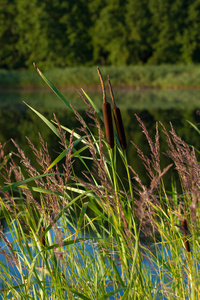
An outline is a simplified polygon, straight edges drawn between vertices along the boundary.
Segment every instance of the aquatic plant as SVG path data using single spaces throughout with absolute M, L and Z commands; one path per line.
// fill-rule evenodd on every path
M 51 121 L 34 108 L 30 108 L 56 135 L 60 144 L 60 152 L 53 162 L 48 152 L 48 146 L 39 134 L 41 148 L 37 149 L 27 137 L 27 140 L 38 162 L 31 162 L 19 145 L 13 140 L 16 150 L 12 157 L 4 155 L 4 147 L 0 144 L 1 166 L 1 175 L 5 183 L 1 188 L 0 195 L 2 213 L 7 223 L 11 235 L 7 236 L 1 229 L 2 242 L 0 252 L 7 261 L 0 261 L 0 277 L 2 281 L 0 291 L 2 299 L 65 299 L 195 299 L 200 296 L 199 283 L 199 191 L 199 166 L 194 149 L 189 147 L 176 133 L 172 125 L 169 133 L 162 124 L 156 124 L 155 143 L 149 134 L 143 122 L 137 115 L 135 116 L 145 136 L 151 152 L 150 156 L 146 156 L 132 140 L 132 144 L 126 142 L 118 112 L 116 113 L 118 138 L 111 130 L 111 123 L 108 119 L 112 120 L 111 109 L 108 117 L 103 78 L 98 68 L 103 93 L 104 115 L 83 89 L 79 93 L 86 106 L 86 112 L 91 121 L 91 124 L 85 122 L 84 118 L 70 104 L 51 82 L 50 82 L 36 66 L 37 71 L 46 83 L 74 114 L 80 124 L 79 130 L 60 124 L 56 117 Z M 139 175 L 129 163 L 126 154 L 126 146 L 135 147 L 149 177 L 149 185 L 144 184 Z M 161 169 L 160 160 L 159 127 L 164 132 L 169 148 L 166 154 L 173 162 Z M 182 189 L 176 188 L 176 182 L 172 181 L 171 191 L 165 191 L 164 176 L 174 165 L 179 175 Z M 124 179 L 118 175 L 118 160 L 124 164 Z M 76 173 L 76 164 L 82 165 L 82 173 Z M 108 81 L 112 100 L 114 98 L 110 81 Z M 14 157 L 19 158 L 20 162 L 16 162 Z M 106 140 L 104 136 L 104 127 L 106 132 Z M 21 170 L 24 165 L 25 171 Z

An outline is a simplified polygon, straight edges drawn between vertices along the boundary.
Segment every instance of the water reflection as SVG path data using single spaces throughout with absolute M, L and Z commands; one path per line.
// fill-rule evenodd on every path
M 70 285 L 77 280 L 78 266 L 80 263 L 85 273 L 88 273 L 88 280 L 93 282 L 91 268 L 97 268 L 95 261 L 101 265 L 100 261 L 101 259 L 98 244 L 101 243 L 101 238 L 99 241 L 95 235 L 90 235 L 83 231 L 78 234 L 77 238 L 84 238 L 84 240 L 75 244 L 74 243 L 54 250 L 55 255 L 60 255 L 66 258 L 66 262 L 58 257 L 58 263 L 59 267 L 65 274 L 66 283 Z M 42 252 L 38 257 L 39 249 L 35 248 L 34 243 L 27 237 L 28 246 L 21 240 L 21 248 L 19 247 L 19 243 L 15 237 L 15 232 L 14 228 L 12 235 L 5 224 L 5 231 L 7 240 L 12 244 L 13 249 L 17 254 L 24 266 L 20 272 L 16 266 L 17 265 L 11 265 L 9 261 L 6 261 L 4 255 L 0 254 L 1 266 L 2 269 L 2 264 L 7 265 L 12 276 L 12 281 L 16 286 L 16 290 L 18 290 L 17 286 L 22 283 L 22 277 L 20 273 L 21 271 L 27 278 L 30 271 L 29 269 L 33 261 L 39 277 L 43 278 L 46 289 L 50 297 L 51 293 L 49 292 L 53 290 L 51 285 L 52 279 L 44 265 Z M 158 299 L 163 298 L 162 290 L 160 290 L 162 281 L 169 285 L 170 281 L 172 281 L 172 275 L 165 264 L 165 261 L 171 260 L 171 254 L 170 249 L 166 247 L 164 241 L 153 245 L 142 241 L 140 244 L 142 257 L 141 258 L 141 267 L 143 271 L 143 274 L 146 274 L 145 278 L 149 278 L 153 282 L 155 289 L 152 288 L 152 299 Z M 62 224 L 62 220 L 56 224 L 62 231 L 63 241 L 69 240 L 74 240 L 74 236 L 76 231 L 71 225 Z M 56 244 L 56 232 L 51 229 L 48 233 L 48 237 L 49 245 Z M 120 275 L 122 275 L 122 268 L 121 263 L 117 264 L 117 254 L 113 252 L 113 256 L 112 258 L 116 263 L 116 267 Z M 112 292 L 114 289 L 108 275 L 108 279 L 106 282 L 106 289 L 107 293 Z M 110 300 L 116 299 L 116 296 L 122 296 L 127 287 L 121 287 L 119 293 L 109 297 Z M 50 249 L 47 253 L 48 264 L 50 269 L 54 267 L 51 260 Z M 107 270 L 112 268 L 111 262 L 105 257 L 105 267 Z M 1 239 L 0 244 L 1 250 L 9 251 L 7 246 Z M 5 289 L 5 282 L 0 280 L 0 289 Z M 68 256 L 76 261 L 76 263 L 69 264 Z M 35 282 L 34 287 L 39 291 L 41 287 Z M 184 266 L 184 255 L 182 252 L 181 257 Z M 184 279 L 186 286 L 187 284 L 187 277 L 185 274 Z M 23 261 L 24 252 L 26 255 L 26 262 Z M 113 240 L 109 240 L 113 244 L 116 242 Z M 155 252 L 158 258 L 157 260 L 154 256 Z M 28 260 L 29 268 L 27 266 L 27 262 Z M 140 272 L 139 269 L 134 272 Z M 67 289 L 66 291 L 66 300 L 67 298 Z M 0 294 L 0 299 L 4 299 L 1 296 Z M 73 271 L 70 267 L 74 267 Z M 149 255 L 151 252 L 154 255 Z M 32 274 L 33 278 L 36 275 Z
M 150 150 L 148 144 L 134 115 L 135 113 L 142 119 L 148 130 L 152 138 L 155 136 L 155 123 L 161 121 L 169 130 L 171 121 L 177 133 L 188 143 L 198 148 L 199 146 L 199 134 L 185 121 L 188 120 L 197 125 L 200 121 L 199 106 L 199 90 L 135 90 L 115 89 L 115 94 L 117 105 L 121 108 L 123 120 L 128 142 L 127 153 L 129 164 L 142 176 L 145 183 L 147 183 L 146 171 L 137 156 L 136 150 L 130 141 L 134 141 L 148 156 Z M 47 90 L 43 91 L 35 90 L 33 91 L 5 91 L 0 93 L 0 142 L 3 143 L 9 141 L 6 146 L 7 152 L 15 150 L 10 140 L 12 138 L 18 143 L 33 162 L 36 162 L 25 137 L 28 136 L 35 146 L 39 149 L 40 145 L 38 135 L 39 131 L 47 142 L 51 157 L 54 159 L 60 151 L 57 138 L 51 131 L 23 102 L 24 100 L 50 120 L 53 119 L 54 112 L 61 124 L 72 129 L 81 127 L 74 115 L 66 106 L 52 91 Z M 85 104 L 76 91 L 70 91 L 62 90 L 64 95 L 89 123 L 91 122 L 84 112 Z M 101 91 L 92 90 L 87 93 L 94 101 L 97 106 L 101 108 L 102 100 L 102 95 Z M 165 138 L 162 134 L 160 125 L 160 141 L 161 153 L 165 151 L 167 146 Z M 162 155 L 161 160 L 162 167 L 166 166 L 169 162 L 166 156 Z M 118 170 L 119 174 L 123 177 L 123 167 L 119 161 Z M 81 172 L 81 166 L 76 166 L 77 170 Z M 171 182 L 170 173 L 167 182 Z

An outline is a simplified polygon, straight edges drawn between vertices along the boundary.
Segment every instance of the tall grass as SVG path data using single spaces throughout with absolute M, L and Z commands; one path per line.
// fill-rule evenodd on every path
M 139 66 L 135 65 L 136 66 L 101 66 L 102 74 L 109 74 L 112 79 L 112 83 L 114 87 L 132 87 L 136 89 L 145 88 L 161 88 L 163 89 L 170 88 L 174 89 L 179 88 L 200 88 L 200 65 L 158 65 L 160 66 L 150 65 Z M 55 68 L 46 71 L 46 77 L 51 78 L 55 85 L 61 88 L 95 87 L 99 87 L 99 83 L 95 67 L 68 67 L 66 68 Z M 22 88 L 26 89 L 31 88 L 45 88 L 41 83 L 41 82 L 34 72 L 29 70 L 12 71 L 8 70 L 0 70 L 0 88 L 5 89 Z
M 58 138 L 61 149 L 56 159 L 52 161 L 48 151 L 48 146 L 40 135 L 41 148 L 37 150 L 31 141 L 27 139 L 40 167 L 36 168 L 26 156 L 23 150 L 13 141 L 17 151 L 11 157 L 5 156 L 3 147 L 1 144 L 1 175 L 6 183 L 1 188 L 1 208 L 11 234 L 10 239 L 1 231 L 4 243 L 1 247 L 1 252 L 7 261 L 0 261 L 2 285 L 0 292 L 2 299 L 147 299 L 198 299 L 200 295 L 199 284 L 199 187 L 200 169 L 194 149 L 189 147 L 176 133 L 172 125 L 169 133 L 162 124 L 157 124 L 154 142 L 141 119 L 137 116 L 138 123 L 141 127 L 151 151 L 149 158 L 132 142 L 138 153 L 138 157 L 145 166 L 150 182 L 148 186 L 144 184 L 132 166 L 128 163 L 126 153 L 116 135 L 113 136 L 114 142 L 113 148 L 104 137 L 104 119 L 102 113 L 86 93 L 82 89 L 79 93 L 86 106 L 86 111 L 91 120 L 91 124 L 87 124 L 82 117 L 46 77 L 36 68 L 41 77 L 79 121 L 80 129 L 73 129 L 60 124 L 56 117 L 51 122 L 34 108 L 30 108 L 54 133 Z M 182 188 L 179 192 L 172 180 L 172 191 L 165 191 L 163 176 L 175 166 L 182 182 Z M 169 148 L 167 154 L 173 163 L 161 170 L 160 158 L 159 129 L 164 132 Z M 118 174 L 118 160 L 123 162 L 125 175 L 122 179 Z M 82 164 L 82 174 L 76 174 L 73 166 L 77 163 Z M 14 159 L 15 154 L 20 158 L 20 165 L 17 165 Z M 26 167 L 27 177 L 22 172 L 21 165 Z

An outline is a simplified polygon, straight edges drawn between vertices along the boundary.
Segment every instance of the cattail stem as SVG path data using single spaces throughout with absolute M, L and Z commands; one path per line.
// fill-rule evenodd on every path
M 98 74 L 100 78 L 103 95 L 103 105 L 102 107 L 104 120 L 106 136 L 106 139 L 111 149 L 115 148 L 114 147 L 114 135 L 112 119 L 111 106 L 106 100 L 106 96 L 105 87 L 102 75 L 100 69 L 97 67 Z
M 124 128 L 121 114 L 120 110 L 116 105 L 112 88 L 110 80 L 108 75 L 108 84 L 110 93 L 114 108 L 113 109 L 113 113 L 116 127 L 120 144 L 123 150 L 125 150 L 127 148 L 126 137 Z
M 188 228 L 186 219 L 185 219 L 183 220 L 182 221 L 182 228 L 184 232 L 184 236 L 187 236 L 188 234 Z M 190 252 L 190 246 L 189 242 L 187 238 L 184 238 L 184 242 L 185 248 L 188 253 Z
M 111 99 L 113 103 L 113 106 L 116 107 L 116 105 L 114 95 L 112 88 L 112 86 L 108 75 L 107 77 L 108 81 L 108 85 L 110 93 Z

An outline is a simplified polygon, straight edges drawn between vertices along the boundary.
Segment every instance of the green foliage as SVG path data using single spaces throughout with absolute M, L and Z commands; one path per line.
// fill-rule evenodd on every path
M 152 16 L 150 11 L 149 6 L 147 1 L 134 0 L 127 1 L 125 18 L 126 22 L 127 39 L 128 59 L 128 64 L 139 64 L 146 63 L 152 54 L 152 35 L 151 28 L 150 24 L 152 24 Z
M 127 47 L 127 42 L 126 40 L 127 36 L 125 24 L 125 16 L 126 12 L 125 9 L 126 5 L 126 1 L 119 1 L 106 1 L 105 6 L 100 9 L 98 20 L 97 18 L 94 25 L 91 30 L 92 40 L 94 55 L 94 62 L 96 63 L 116 65 L 123 65 L 127 63 L 128 52 Z
M 178 0 L 174 1 L 160 1 L 150 0 L 150 9 L 152 14 L 152 18 L 151 33 L 153 37 L 153 44 L 152 42 L 153 50 L 153 56 L 149 59 L 149 63 L 154 64 L 166 63 L 170 62 L 175 64 L 179 62 L 180 50 L 181 44 L 182 32 L 185 26 L 185 18 L 187 14 L 187 9 L 186 1 L 182 1 Z
M 15 26 L 14 22 L 15 16 L 15 1 L 3 0 L 1 1 L 0 10 L 0 42 L 2 46 L 0 48 L 1 66 L 3 67 L 12 69 L 13 68 L 19 68 L 19 59 L 16 47 L 17 42 L 18 38 L 18 34 L 16 33 L 15 32 Z
M 27 158 L 23 150 L 14 142 L 20 162 L 18 166 L 12 158 L 10 163 L 4 153 L 4 147 L 0 144 L 1 175 L 6 182 L 1 188 L 0 204 L 2 213 L 7 223 L 11 237 L 7 237 L 1 232 L 5 249 L 0 250 L 7 261 L 0 261 L 0 276 L 2 286 L 0 294 L 4 299 L 57 299 L 85 299 L 89 300 L 118 298 L 130 300 L 151 299 L 198 299 L 200 295 L 199 284 L 200 279 L 199 266 L 199 224 L 199 175 L 200 169 L 195 152 L 177 135 L 172 126 L 170 132 L 161 124 L 169 149 L 167 154 L 175 165 L 181 180 L 181 188 L 179 192 L 173 180 L 170 191 L 166 191 L 162 176 L 172 168 L 172 164 L 163 169 L 160 162 L 161 152 L 159 130 L 157 124 L 155 139 L 152 139 L 147 126 L 136 116 L 143 133 L 143 146 L 147 142 L 150 153 L 145 153 L 135 145 L 136 150 L 149 176 L 150 184 L 144 183 L 128 159 L 126 151 L 123 151 L 115 135 L 115 146 L 111 150 L 104 137 L 102 129 L 105 125 L 100 111 L 87 94 L 82 90 L 82 97 L 86 104 L 89 122 L 77 111 L 69 107 L 69 102 L 37 68 L 38 73 L 78 121 L 82 129 L 78 131 L 70 121 L 70 127 L 63 126 L 56 120 L 52 122 L 35 109 L 31 108 L 37 115 L 59 139 L 61 147 L 53 163 L 46 144 L 40 136 L 41 146 L 39 150 L 29 141 L 32 150 L 38 162 L 37 166 Z M 74 167 L 74 161 L 79 163 L 84 174 L 82 179 Z M 123 164 L 125 174 L 122 178 L 119 174 L 119 161 Z M 28 176 L 24 174 L 21 165 L 25 166 Z M 129 118 L 133 119 L 132 111 L 129 111 Z M 191 252 L 186 247 L 186 241 L 190 246 Z M 134 124 L 131 120 L 132 130 L 134 134 Z M 152 273 L 146 264 L 151 266 Z M 11 268 L 14 261 L 15 269 Z M 186 227 L 180 226 L 184 222 Z
M 200 29 L 199 25 L 200 9 L 200 1 L 192 1 L 188 9 L 188 14 L 186 20 L 186 26 L 183 33 L 182 40 L 182 46 L 181 50 L 182 54 L 182 58 L 181 59 L 187 63 L 193 62 L 197 63 L 198 61 L 198 54 L 200 50 L 199 44 L 200 40 L 199 35 L 198 33 Z
M 111 74 L 113 85 L 118 87 L 125 88 L 141 89 L 146 88 L 167 89 L 176 88 L 174 89 L 187 88 L 196 88 L 200 86 L 200 65 L 194 65 L 191 64 L 187 65 L 164 65 L 154 66 L 150 65 L 128 66 L 102 66 L 101 68 L 104 75 Z M 54 83 L 56 87 L 63 88 L 71 90 L 79 88 L 96 89 L 98 84 L 98 78 L 95 67 L 80 67 L 54 68 L 46 71 L 45 75 L 49 77 Z M 0 69 L 0 88 L 6 89 L 10 88 L 20 89 L 20 88 L 28 90 L 29 88 L 34 90 L 34 88 L 46 89 L 46 86 L 43 85 L 36 75 L 32 66 L 32 70 L 20 70 L 22 71 L 12 70 L 14 71 Z
M 21 1 L 17 1 L 2 1 L 4 2 L 0 9 L 0 13 L 3 17 L 1 21 L 0 31 L 1 43 L 5 47 L 1 47 L 1 66 L 8 68 L 21 68 L 26 67 L 30 68 L 32 64 L 33 60 L 37 60 L 41 62 L 45 60 L 48 52 L 48 48 L 47 33 L 46 28 L 44 25 L 44 21 L 46 17 L 45 8 L 43 4 L 36 0 L 30 2 L 22 0 Z
M 49 69 L 54 67 L 78 66 L 82 65 L 89 66 L 96 64 L 111 65 L 150 64 L 199 63 L 199 19 L 200 9 L 199 0 L 186 1 L 178 0 L 173 1 L 169 0 L 164 1 L 148 0 L 129 0 L 123 1 L 119 0 L 101 1 L 91 0 L 86 2 L 82 0 L 76 1 L 47 0 L 42 3 L 38 0 L 29 1 L 23 0 L 2 0 L 0 10 L 0 48 L 1 67 L 8 69 L 14 69 L 31 68 L 34 61 L 44 68 Z

